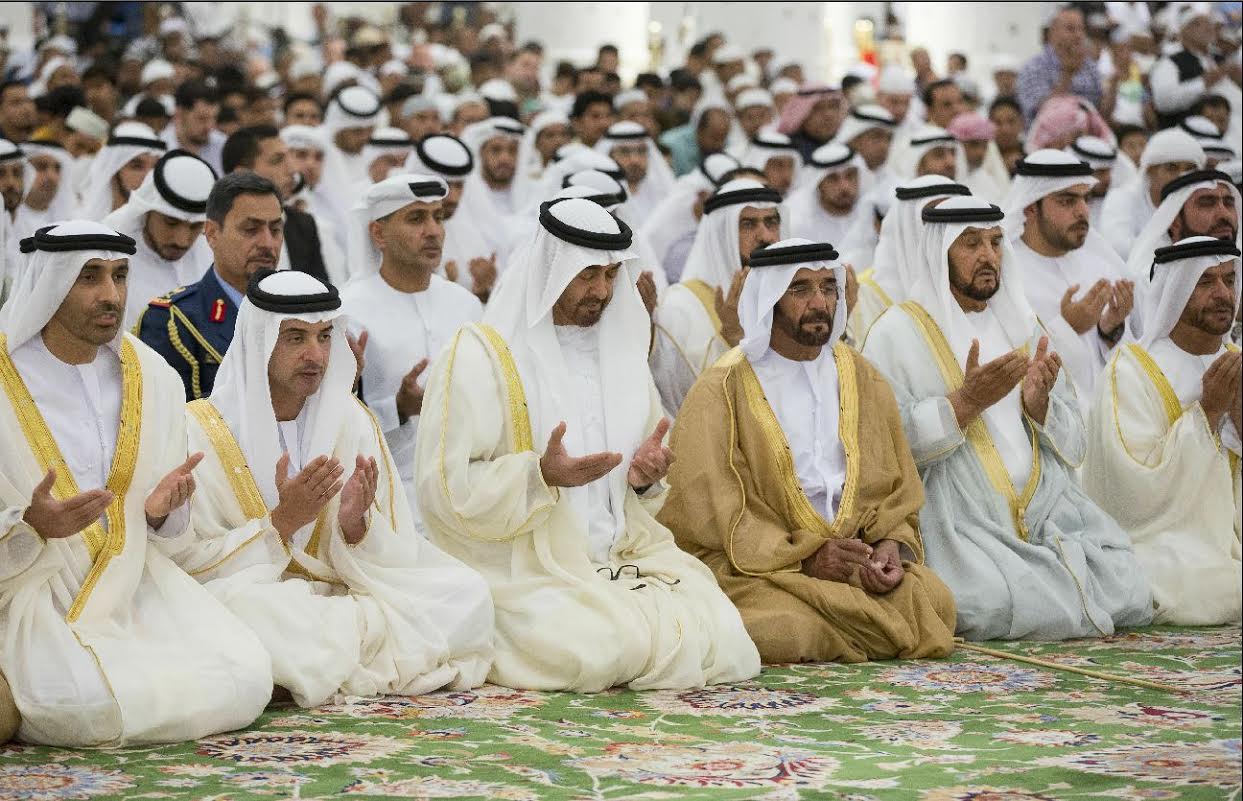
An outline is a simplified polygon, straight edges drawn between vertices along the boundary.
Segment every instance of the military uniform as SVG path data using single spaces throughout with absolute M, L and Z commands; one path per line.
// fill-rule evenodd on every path
M 233 337 L 238 308 L 215 275 L 213 265 L 198 282 L 175 290 L 151 301 L 134 326 L 134 332 L 143 342 L 161 354 L 180 376 L 185 388 L 187 400 L 197 400 L 210 395 L 220 363 Z

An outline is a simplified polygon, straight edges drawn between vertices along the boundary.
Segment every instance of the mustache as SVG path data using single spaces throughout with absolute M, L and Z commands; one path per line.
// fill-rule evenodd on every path
M 92 310 L 92 315 L 97 316 L 101 314 L 111 313 L 115 313 L 119 314 L 121 311 L 121 305 L 108 301 L 103 301 L 95 305 Z
M 817 311 L 815 312 L 810 312 L 802 316 L 799 321 L 799 325 L 804 325 L 821 322 L 831 324 L 833 320 L 832 315 L 826 312 Z

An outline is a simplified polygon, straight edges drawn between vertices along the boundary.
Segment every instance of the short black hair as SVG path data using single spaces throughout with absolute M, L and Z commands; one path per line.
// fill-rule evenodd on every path
M 933 104 L 936 91 L 943 88 L 950 87 L 958 88 L 958 85 L 951 79 L 946 78 L 930 82 L 924 86 L 921 99 L 926 107 L 930 108 Z
M 660 89 L 664 87 L 664 83 L 658 74 L 654 73 L 647 72 L 638 74 L 634 82 L 634 88 L 643 89 L 649 88 Z
M 615 56 L 619 55 L 619 50 L 616 45 L 609 43 L 604 43 L 598 49 L 598 56 L 608 54 Z
M 42 98 L 46 104 L 45 109 L 52 116 L 56 118 L 67 118 L 75 107 L 87 105 L 84 92 L 80 85 L 62 85 L 49 92 Z
M 396 103 L 401 103 L 410 97 L 420 94 L 420 90 L 409 81 L 403 81 L 395 86 L 382 100 L 382 105 L 388 105 Z
M 994 99 L 989 106 L 988 113 L 990 117 L 994 111 L 1000 108 L 1010 108 L 1022 116 L 1022 108 L 1016 97 L 1004 95 Z
M 956 59 L 960 61 L 964 69 L 968 67 L 968 61 L 967 57 L 963 52 L 955 51 L 948 54 L 947 60 L 951 60 Z
M 608 105 L 611 111 L 613 103 L 612 98 L 606 93 L 596 90 L 588 90 L 581 93 L 576 96 L 569 116 L 572 119 L 576 119 L 584 115 L 592 105 L 602 103 Z
M 238 167 L 253 168 L 260 149 L 260 142 L 279 137 L 278 129 L 270 125 L 255 125 L 239 129 L 228 137 L 223 147 L 221 158 L 223 172 L 227 175 L 233 173 Z
M 572 80 L 576 79 L 578 71 L 576 67 L 571 63 L 567 61 L 561 61 L 557 63 L 555 70 L 555 77 L 560 78 L 568 78 Z
M 679 69 L 673 71 L 670 75 L 670 83 L 671 87 L 675 92 L 691 90 L 702 91 L 702 84 L 695 75 L 688 71 Z
M 1113 129 L 1115 137 L 1119 144 L 1128 136 L 1138 133 L 1147 136 L 1150 132 L 1145 128 L 1137 125 L 1129 124 L 1117 124 Z
M 142 118 L 161 118 L 167 120 L 170 116 L 165 106 L 161 102 L 150 96 L 144 96 L 138 102 L 135 107 L 134 116 Z
M 1215 94 L 1209 94 L 1203 96 L 1193 104 L 1190 111 L 1192 115 L 1201 115 L 1206 108 L 1215 107 L 1221 107 L 1230 108 L 1229 101 L 1221 95 Z
M 519 48 L 518 52 L 529 52 L 543 57 L 544 52 L 545 52 L 543 44 L 535 40 L 531 40 L 526 42 Z
M 291 105 L 296 102 L 305 101 L 309 101 L 314 103 L 319 108 L 321 113 L 323 112 L 323 107 L 318 97 L 312 94 L 304 92 L 294 92 L 289 94 L 284 98 L 282 110 L 287 114 Z
M 489 98 L 485 98 L 485 102 L 488 108 L 489 117 L 505 117 L 510 118 L 516 121 L 520 119 L 520 110 L 516 102 L 505 100 L 497 100 Z
M 104 63 L 94 63 L 83 72 L 80 79 L 83 86 L 95 81 L 101 80 L 116 85 L 115 68 L 108 64 Z
M 688 53 L 688 57 L 702 58 L 707 56 L 707 44 L 706 40 L 700 40 L 692 45 Z
M 244 194 L 255 195 L 269 194 L 281 200 L 277 187 L 269 180 L 251 172 L 239 172 L 225 175 L 215 182 L 207 200 L 206 218 L 221 226 L 233 206 L 237 197 Z
M 841 91 L 848 94 L 856 85 L 864 83 L 864 79 L 857 75 L 845 75 L 841 81 Z
M 199 102 L 204 102 L 215 105 L 219 105 L 220 97 L 216 89 L 205 81 L 199 80 L 191 80 L 183 83 L 175 89 L 174 97 L 176 108 L 191 109 Z

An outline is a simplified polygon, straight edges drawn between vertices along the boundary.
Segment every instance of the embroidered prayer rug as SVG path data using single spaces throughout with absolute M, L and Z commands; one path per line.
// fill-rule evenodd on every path
M 235 801 L 299 798 L 497 799 L 501 801 L 609 801 L 616 799 L 915 801 L 1056 801 L 1237 799 L 1241 798 L 1240 726 L 1241 692 L 1240 630 L 1160 628 L 1068 643 L 992 643 L 989 647 L 1054 663 L 1171 685 L 1181 693 L 1110 682 L 961 649 L 948 660 L 841 665 L 809 664 L 768 668 L 754 681 L 690 691 L 633 692 L 617 690 L 589 696 L 493 688 L 374 700 L 347 699 L 312 710 L 273 706 L 251 729 L 178 745 L 98 751 L 0 745 L 0 801 L 53 801 L 108 798 Z

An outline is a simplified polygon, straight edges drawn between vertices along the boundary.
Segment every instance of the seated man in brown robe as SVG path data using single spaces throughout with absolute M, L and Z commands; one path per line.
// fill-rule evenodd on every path
M 704 560 L 738 608 L 764 662 L 832 661 L 857 662 L 877 659 L 941 657 L 952 652 L 956 610 L 951 592 L 924 564 L 917 519 L 925 495 L 905 438 L 893 393 L 879 372 L 840 339 L 846 325 L 845 271 L 831 245 L 792 238 L 754 252 L 739 308 L 744 330 L 743 342 L 700 376 L 679 413 L 671 442 L 676 459 L 669 477 L 671 492 L 658 519 L 673 531 L 680 547 Z

